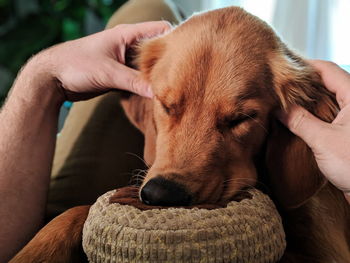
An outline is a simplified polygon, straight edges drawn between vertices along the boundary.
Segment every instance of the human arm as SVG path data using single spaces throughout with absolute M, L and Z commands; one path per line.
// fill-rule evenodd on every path
M 51 167 L 55 144 L 59 109 L 64 100 L 79 100 L 89 98 L 113 89 L 125 89 L 146 96 L 152 96 L 148 84 L 140 78 L 139 72 L 125 66 L 125 50 L 141 38 L 160 34 L 170 28 L 167 22 L 149 22 L 134 25 L 122 25 L 81 39 L 60 44 L 42 52 L 32 58 L 22 70 L 12 88 L 9 96 L 0 113 L 0 229 L 0 262 L 7 262 L 36 232 L 41 226 L 43 219 Z
M 6 262 L 23 245 L 27 242 L 40 227 L 43 221 L 45 205 L 55 141 L 55 135 L 57 128 L 57 118 L 60 105 L 63 100 L 63 94 L 60 94 L 58 89 L 53 88 L 56 83 L 45 74 L 38 74 L 40 67 L 31 66 L 30 63 L 37 64 L 35 57 L 21 73 L 17 80 L 5 105 L 2 109 L 0 115 L 0 197 L 1 201 L 0 212 L 0 262 Z M 45 94 L 41 91 L 46 88 Z
M 335 64 L 330 62 L 315 60 L 309 61 L 320 73 L 326 87 L 332 92 L 336 94 L 337 101 L 340 107 L 340 111 L 332 123 L 327 123 L 322 121 L 303 108 L 298 106 L 293 106 L 288 113 L 280 113 L 280 120 L 294 133 L 303 139 L 311 148 L 315 156 L 318 166 L 327 179 L 337 187 L 344 192 L 346 198 L 350 203 L 350 109 L 350 75 Z

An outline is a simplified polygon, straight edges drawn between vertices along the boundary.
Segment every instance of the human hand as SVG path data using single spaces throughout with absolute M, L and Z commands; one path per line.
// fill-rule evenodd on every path
M 295 134 L 304 140 L 312 150 L 315 156 L 319 168 L 329 181 L 345 193 L 350 198 L 350 75 L 335 64 L 331 62 L 317 60 L 313 60 L 309 63 L 314 66 L 320 73 L 326 87 L 332 92 L 336 94 L 337 101 L 340 107 L 340 111 L 332 123 L 326 123 L 319 119 L 303 108 L 298 106 L 293 106 L 288 113 L 279 113 L 280 120 Z
M 113 28 L 79 39 L 59 44 L 40 53 L 32 59 L 34 63 L 43 65 L 43 69 L 58 81 L 60 87 L 62 87 L 67 100 L 73 101 L 91 98 L 112 89 L 120 89 L 130 91 L 146 97 L 152 97 L 152 92 L 147 82 L 141 78 L 140 73 L 136 70 L 125 65 L 125 54 L 127 50 L 141 39 L 155 36 L 163 33 L 170 29 L 170 23 L 163 21 L 149 22 L 135 24 L 129 24 L 119 25 Z

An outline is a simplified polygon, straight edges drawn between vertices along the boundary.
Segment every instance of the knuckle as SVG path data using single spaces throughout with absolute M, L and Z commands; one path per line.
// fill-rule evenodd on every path
M 169 21 L 163 20 L 161 21 L 166 29 L 171 29 L 172 27 L 172 25 Z
M 130 28 L 130 24 L 120 24 L 118 25 L 113 28 L 116 32 L 120 33 L 124 31 L 129 29 Z
M 131 25 L 127 24 L 120 24 L 115 27 L 117 29 L 125 29 L 129 27 Z
M 324 60 L 314 59 L 316 60 L 310 60 L 311 65 L 312 65 L 318 69 L 324 69 L 336 67 L 340 67 L 336 63 L 332 61 Z
M 325 68 L 330 68 L 339 67 L 338 64 L 332 61 L 324 60 L 318 60 L 319 65 L 324 67 Z
M 334 63 L 336 62 L 330 61 L 325 61 L 323 62 L 329 66 L 335 67 L 334 66 L 338 67 L 338 64 Z

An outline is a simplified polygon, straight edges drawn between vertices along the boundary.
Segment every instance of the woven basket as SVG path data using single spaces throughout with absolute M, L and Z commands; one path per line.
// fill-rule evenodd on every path
M 129 205 L 109 204 L 109 198 L 115 191 L 110 191 L 100 197 L 91 208 L 83 230 L 83 248 L 90 262 L 184 262 L 275 262 L 280 259 L 284 252 L 286 245 L 285 236 L 280 217 L 273 203 L 268 197 L 257 190 L 249 190 L 252 195 L 252 199 L 245 199 L 239 202 L 232 201 L 226 207 L 212 210 L 194 208 L 190 209 L 179 208 L 157 209 L 143 211 Z

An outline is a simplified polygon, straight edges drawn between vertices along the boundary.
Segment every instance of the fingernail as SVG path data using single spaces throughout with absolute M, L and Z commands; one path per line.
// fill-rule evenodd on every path
M 169 21 L 163 20 L 165 23 L 166 25 L 167 23 L 167 29 L 166 27 L 165 32 L 170 31 L 173 27 L 173 26 Z

